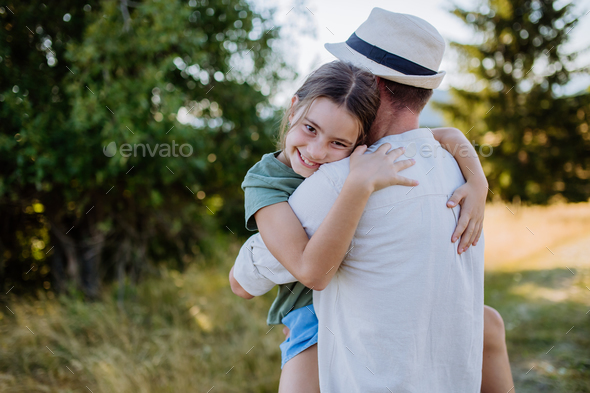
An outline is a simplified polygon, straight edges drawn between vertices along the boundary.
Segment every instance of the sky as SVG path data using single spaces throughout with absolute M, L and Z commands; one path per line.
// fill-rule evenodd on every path
M 275 99 L 281 101 L 289 98 L 302 82 L 306 75 L 321 64 L 334 60 L 333 56 L 322 46 L 326 43 L 345 42 L 355 29 L 366 20 L 374 7 L 380 7 L 391 11 L 415 15 L 429 22 L 438 30 L 448 43 L 454 41 L 465 43 L 473 42 L 472 31 L 460 20 L 447 11 L 453 7 L 451 1 L 441 0 L 331 0 L 300 1 L 253 0 L 254 4 L 265 7 L 277 7 L 275 18 L 280 25 L 285 25 L 284 34 L 289 40 L 287 58 L 295 67 L 301 77 L 291 83 L 285 83 Z M 590 13 L 580 18 L 578 23 L 570 33 L 571 37 L 570 42 L 565 49 L 577 51 L 590 45 Z M 451 51 L 446 50 L 440 69 L 448 72 L 440 88 L 444 90 L 458 83 L 462 76 L 454 63 Z M 579 91 L 590 85 L 590 76 L 575 79 L 568 88 L 568 94 Z M 577 8 L 582 13 L 590 12 L 590 0 L 576 0 Z M 455 3 L 472 10 L 478 2 L 462 0 L 455 0 Z M 590 64 L 590 52 L 579 57 L 579 63 Z M 571 1 L 563 0 L 564 5 Z M 310 35 L 314 30 L 315 36 Z

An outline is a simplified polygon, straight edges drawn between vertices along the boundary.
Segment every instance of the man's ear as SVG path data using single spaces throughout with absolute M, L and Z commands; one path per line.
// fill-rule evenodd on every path
M 289 118 L 289 122 L 291 122 L 293 118 L 295 113 L 294 108 L 297 104 L 299 101 L 297 95 L 294 95 L 291 100 L 291 105 L 289 111 L 290 111 Z
M 391 92 L 391 90 L 387 88 L 383 79 L 379 77 L 376 77 L 378 89 L 379 89 L 382 102 L 385 101 L 389 102 L 393 99 L 392 94 L 393 96 L 393 92 Z

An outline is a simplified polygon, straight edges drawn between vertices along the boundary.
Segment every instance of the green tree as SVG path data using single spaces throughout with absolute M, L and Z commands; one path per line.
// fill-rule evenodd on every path
M 457 7 L 451 12 L 474 29 L 476 44 L 450 43 L 459 55 L 458 62 L 468 75 L 462 88 L 453 88 L 451 92 L 453 100 L 452 104 L 439 104 L 454 124 L 460 127 L 479 144 L 489 144 L 493 146 L 492 154 L 482 159 L 492 192 L 506 200 L 520 199 L 534 203 L 546 203 L 555 197 L 572 201 L 586 201 L 590 195 L 590 134 L 587 129 L 590 118 L 590 95 L 587 91 L 571 96 L 561 95 L 562 89 L 574 73 L 588 73 L 587 69 L 574 69 L 575 53 L 564 53 L 563 48 L 569 37 L 568 33 L 578 24 L 572 3 L 560 6 L 561 2 L 550 0 L 487 0 L 476 10 L 467 10 Z M 491 152 L 486 148 L 481 151 L 485 157 Z
M 243 197 L 238 187 L 247 169 L 272 148 L 273 109 L 268 100 L 280 80 L 294 75 L 271 45 L 280 36 L 280 29 L 273 26 L 272 13 L 254 11 L 245 0 L 133 1 L 122 0 L 81 3 L 67 0 L 51 7 L 39 1 L 11 4 L 0 9 L 2 24 L 0 37 L 0 213 L 3 223 L 0 233 L 2 285 L 15 291 L 25 287 L 24 280 L 44 280 L 50 270 L 58 291 L 71 283 L 92 299 L 99 294 L 101 278 L 118 278 L 122 284 L 128 275 L 135 281 L 157 260 L 181 267 L 213 245 L 221 227 L 229 234 L 243 227 Z M 34 271 L 24 274 L 32 265 Z

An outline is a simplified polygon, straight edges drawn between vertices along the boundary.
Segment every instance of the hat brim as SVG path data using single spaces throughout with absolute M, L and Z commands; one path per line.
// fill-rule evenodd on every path
M 439 87 L 446 73 L 445 71 L 440 71 L 436 74 L 431 76 L 422 76 L 406 75 L 375 62 L 351 48 L 345 43 L 327 43 L 323 46 L 339 60 L 351 63 L 356 66 L 367 69 L 376 76 L 403 84 L 426 89 L 435 89 Z

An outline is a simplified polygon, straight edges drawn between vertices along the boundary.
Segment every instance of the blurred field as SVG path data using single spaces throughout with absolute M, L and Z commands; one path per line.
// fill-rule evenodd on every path
M 501 311 L 507 331 L 507 341 L 517 392 L 590 392 L 590 203 L 548 206 L 523 207 L 501 204 L 489 205 L 486 210 L 485 226 L 486 256 L 486 274 L 485 303 Z
M 590 203 L 562 204 L 551 206 L 541 206 L 523 207 L 516 205 L 509 205 L 501 203 L 487 205 L 484 226 L 486 246 L 486 270 L 505 270 L 544 269 L 554 267 L 565 268 L 564 261 L 570 266 L 588 267 L 590 258 Z
M 280 329 L 267 327 L 265 316 L 275 293 L 248 302 L 233 295 L 227 281 L 227 273 L 239 248 L 235 245 L 221 248 L 225 250 L 216 262 L 218 267 L 193 267 L 183 274 L 162 269 L 163 279 L 144 282 L 136 289 L 127 288 L 126 299 L 122 310 L 118 308 L 116 300 L 117 286 L 105 288 L 103 301 L 89 304 L 76 299 L 62 298 L 35 302 L 12 298 L 1 312 L 0 329 L 0 392 L 119 392 L 277 392 L 280 369 L 279 344 L 283 335 Z
M 219 244 L 220 254 L 206 264 L 195 265 L 184 274 L 162 268 L 162 279 L 146 281 L 136 288 L 126 287 L 125 303 L 119 308 L 116 301 L 117 286 L 104 288 L 103 301 L 92 303 L 70 298 L 45 299 L 33 301 L 8 296 L 9 301 L 0 312 L 0 392 L 7 392 L 204 392 L 273 392 L 277 390 L 280 367 L 279 345 L 283 336 L 279 328 L 270 329 L 265 322 L 266 312 L 275 292 L 251 301 L 245 301 L 232 295 L 226 277 L 238 249 L 238 244 Z M 496 204 L 488 206 L 485 225 L 487 266 L 486 279 L 486 303 L 498 309 L 504 317 L 510 354 L 517 392 L 590 392 L 590 263 L 590 203 L 542 207 L 521 207 Z

